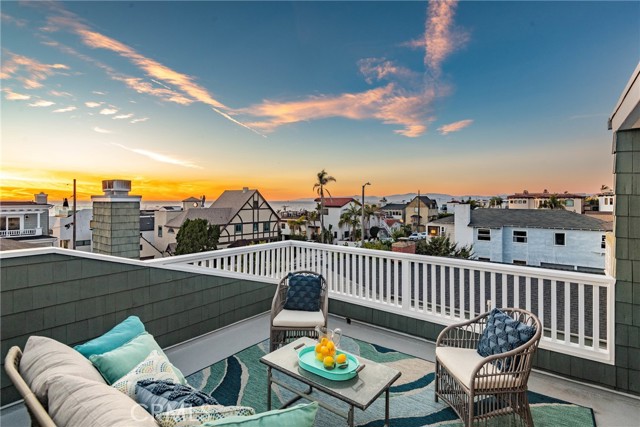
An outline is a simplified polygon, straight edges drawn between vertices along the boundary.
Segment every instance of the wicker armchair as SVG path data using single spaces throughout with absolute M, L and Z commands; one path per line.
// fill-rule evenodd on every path
M 271 330 L 270 335 L 271 351 L 277 349 L 278 347 L 303 336 L 314 338 L 318 337 L 315 327 L 320 326 L 327 326 L 328 304 L 328 292 L 325 279 L 320 275 L 314 272 L 308 271 L 298 271 L 300 272 L 291 273 L 281 280 L 278 286 L 272 302 L 271 315 Z M 322 289 L 320 296 L 320 310 L 316 312 L 292 310 L 283 309 L 286 302 L 289 280 L 292 275 L 312 275 L 320 278 Z
M 527 384 L 531 369 L 533 355 L 538 346 L 542 331 L 542 326 L 538 318 L 528 311 L 516 308 L 500 309 L 516 320 L 535 328 L 535 335 L 524 344 L 508 352 L 485 357 L 477 353 L 478 342 L 487 324 L 489 312 L 468 321 L 447 327 L 439 335 L 436 344 L 436 370 L 435 401 L 441 398 L 450 405 L 467 426 L 473 425 L 476 421 L 489 419 L 509 414 L 518 414 L 525 425 L 534 426 L 527 396 Z

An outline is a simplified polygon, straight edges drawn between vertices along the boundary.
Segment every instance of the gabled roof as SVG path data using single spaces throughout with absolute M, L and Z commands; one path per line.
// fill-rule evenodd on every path
M 498 228 L 507 227 L 584 230 L 603 231 L 610 231 L 611 229 L 606 222 L 589 216 L 569 211 L 561 210 L 533 209 L 476 209 L 470 211 L 471 217 L 469 226 L 474 227 Z
M 180 228 L 184 222 L 188 219 L 192 220 L 197 219 L 205 219 L 211 224 L 222 225 L 226 225 L 237 211 L 234 211 L 230 208 L 190 208 L 170 221 L 164 226 L 171 228 Z
M 335 207 L 342 207 L 351 202 L 355 202 L 358 203 L 354 198 L 350 197 L 325 197 L 324 202 L 324 208 Z M 316 202 L 320 202 L 321 200 L 319 197 L 314 200 Z
M 417 196 L 412 199 L 410 203 L 417 199 L 418 199 L 425 205 L 433 209 L 437 209 L 438 207 L 437 203 L 436 201 L 431 199 L 427 196 Z
M 215 202 L 210 206 L 213 208 L 231 208 L 237 211 L 242 208 L 251 197 L 255 194 L 257 190 L 250 190 L 225 190 Z
M 387 211 L 388 210 L 404 210 L 407 205 L 406 203 L 391 203 L 381 207 L 381 210 Z

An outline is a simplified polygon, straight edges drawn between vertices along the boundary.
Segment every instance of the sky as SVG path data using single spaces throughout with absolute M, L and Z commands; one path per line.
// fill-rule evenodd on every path
M 366 194 L 385 195 L 415 192 L 489 195 L 536 191 L 596 193 L 602 184 L 613 185 L 611 140 L 606 122 L 640 57 L 640 2 L 178 2 L 53 2 L 1 2 L 1 105 L 0 198 L 4 200 L 30 200 L 42 190 L 54 201 L 72 195 L 72 179 L 77 179 L 79 200 L 100 194 L 103 179 L 131 179 L 133 193 L 147 200 L 175 200 L 204 195 L 211 201 L 226 189 L 257 188 L 270 201 L 313 197 L 316 175 L 322 168 L 337 180 L 326 187 L 335 196 L 360 194 L 363 183 L 371 182 Z

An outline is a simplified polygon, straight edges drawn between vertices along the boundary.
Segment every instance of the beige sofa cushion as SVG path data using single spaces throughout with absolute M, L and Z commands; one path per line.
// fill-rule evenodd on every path
M 20 373 L 29 387 L 44 406 L 47 407 L 48 380 L 54 376 L 70 374 L 90 380 L 106 384 L 98 370 L 84 357 L 80 353 L 68 346 L 50 338 L 38 336 L 31 336 L 26 343 L 19 367 Z
M 312 327 L 324 325 L 324 316 L 322 311 L 310 311 L 290 310 L 284 309 L 273 319 L 273 326 L 280 327 Z
M 152 416 L 133 400 L 123 393 L 109 386 L 103 381 L 99 382 L 72 375 L 54 376 L 49 381 L 49 407 L 48 411 L 56 425 L 71 427 L 129 427 L 133 426 L 146 427 L 157 427 L 157 424 Z
M 464 384 L 467 388 L 471 388 L 473 370 L 486 359 L 477 353 L 476 349 L 470 349 L 450 347 L 436 347 L 436 356 L 440 362 L 460 383 Z M 509 374 L 502 374 L 498 368 L 493 364 L 489 363 L 480 371 L 480 375 L 494 374 L 501 374 L 499 376 L 482 377 L 475 380 L 475 389 L 514 387 L 519 384 L 519 379 L 513 375 Z

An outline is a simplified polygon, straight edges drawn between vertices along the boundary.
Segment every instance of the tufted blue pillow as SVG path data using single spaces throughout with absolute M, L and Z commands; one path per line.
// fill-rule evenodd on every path
M 181 408 L 190 407 L 196 407 L 204 405 L 217 405 L 218 403 L 216 399 L 202 392 L 187 385 L 177 384 L 171 381 L 161 380 L 141 380 L 136 385 L 136 401 L 144 408 L 153 415 Z
M 529 341 L 535 334 L 535 328 L 518 321 L 514 319 L 507 314 L 496 308 L 494 308 L 489 315 L 486 326 L 478 343 L 477 351 L 481 356 L 486 357 L 511 351 Z M 509 368 L 511 362 L 511 358 L 506 360 L 505 369 Z M 501 368 L 501 363 L 499 363 L 497 368 Z
M 284 309 L 290 310 L 311 311 L 320 311 L 320 296 L 322 292 L 322 282 L 320 277 L 316 275 L 302 274 L 291 274 L 289 277 L 287 294 Z

